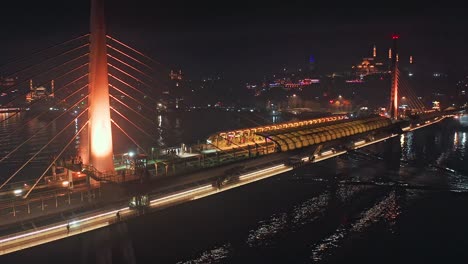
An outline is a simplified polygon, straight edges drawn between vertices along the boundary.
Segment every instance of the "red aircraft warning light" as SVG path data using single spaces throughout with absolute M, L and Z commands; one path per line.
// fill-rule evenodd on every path
M 393 36 L 392 34 L 392 39 L 399 39 L 399 35 L 394 34 Z

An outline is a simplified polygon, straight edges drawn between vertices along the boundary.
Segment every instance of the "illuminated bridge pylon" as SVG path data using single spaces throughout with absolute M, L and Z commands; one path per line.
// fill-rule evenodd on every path
M 394 35 L 392 36 L 393 42 L 393 49 L 392 64 L 391 63 L 392 69 L 392 80 L 391 84 L 390 101 L 389 105 L 390 113 L 390 118 L 394 120 L 398 119 L 398 109 L 399 105 L 398 94 L 398 78 L 399 74 L 398 65 L 397 41 L 400 37 L 398 35 Z
M 110 113 L 109 87 L 108 76 L 106 33 L 104 14 L 104 0 L 92 0 L 91 5 L 91 18 L 90 53 L 89 76 L 89 106 L 88 115 L 89 119 L 88 128 L 89 142 L 83 141 L 84 144 L 89 143 L 89 148 L 83 146 L 81 155 L 85 164 L 92 164 L 99 172 L 114 172 L 112 136 Z
M 392 37 L 393 42 L 393 46 L 389 53 L 389 57 L 391 60 L 391 84 L 388 113 L 390 118 L 393 120 L 410 118 L 408 117 L 426 112 L 428 112 L 422 100 L 422 96 L 418 96 L 416 91 L 414 90 L 416 83 L 412 82 L 413 74 L 410 70 L 406 71 L 400 70 L 399 66 L 400 62 L 397 43 L 399 36 L 394 34 Z M 409 66 L 404 68 L 411 69 L 413 68 L 412 64 L 414 63 L 413 56 L 409 56 Z
M 12 120 L 11 125 L 0 131 L 2 148 L 4 154 L 0 155 L 0 167 L 6 177 L 0 184 L 0 193 L 8 185 L 15 186 L 19 183 L 26 188 L 21 196 L 26 199 L 32 191 L 60 183 L 72 181 L 75 174 L 59 175 L 58 168 L 66 168 L 75 172 L 82 172 L 75 165 L 81 164 L 85 168 L 92 168 L 98 178 L 122 176 L 120 169 L 115 167 L 113 151 L 127 145 L 129 139 L 139 153 L 148 155 L 147 151 L 152 144 L 158 144 L 158 133 L 162 133 L 161 128 L 166 129 L 153 118 L 157 113 L 158 100 L 156 94 L 167 90 L 169 71 L 165 66 L 126 44 L 106 34 L 103 0 L 91 0 L 91 34 L 85 34 L 0 66 L 0 69 L 5 76 L 13 76 L 14 83 L 7 87 L 2 87 L 1 92 L 6 105 L 21 105 L 17 112 L 0 116 L 0 123 L 6 124 Z M 139 137 L 136 133 L 144 134 L 145 138 Z

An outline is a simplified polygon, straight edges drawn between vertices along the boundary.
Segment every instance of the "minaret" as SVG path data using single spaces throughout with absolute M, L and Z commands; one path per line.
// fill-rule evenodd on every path
M 413 58 L 412 54 L 409 58 L 409 63 L 412 64 L 413 64 Z
M 376 58 L 376 46 L 374 43 L 373 50 L 373 57 Z
M 110 106 L 107 59 L 106 33 L 104 7 L 104 0 L 91 0 L 90 49 L 89 80 L 89 99 L 88 97 L 89 107 L 88 113 L 89 121 L 88 125 L 89 133 L 89 163 L 100 172 L 114 172 L 112 136 L 110 114 Z M 84 164 L 87 156 L 82 157 Z

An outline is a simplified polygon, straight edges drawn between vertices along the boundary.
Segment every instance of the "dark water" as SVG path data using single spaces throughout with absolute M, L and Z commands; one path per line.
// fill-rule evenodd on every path
M 39 263 L 395 263 L 468 263 L 468 209 L 468 195 L 467 128 L 454 121 L 449 120 L 437 125 L 406 134 L 400 138 L 368 147 L 362 151 L 301 168 L 293 172 L 284 174 L 219 194 L 156 212 L 144 217 L 82 235 L 51 243 L 1 257 L 1 263 L 24 263 L 32 261 Z

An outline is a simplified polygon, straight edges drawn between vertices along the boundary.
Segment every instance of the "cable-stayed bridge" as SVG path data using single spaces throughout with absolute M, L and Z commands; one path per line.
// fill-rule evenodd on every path
M 393 63 L 389 116 L 373 116 L 355 119 L 340 115 L 219 132 L 210 136 L 206 142 L 192 146 L 193 151 L 177 153 L 155 158 L 147 147 L 148 143 L 158 144 L 153 129 L 164 129 L 155 119 L 158 92 L 166 88 L 167 68 L 122 41 L 105 34 L 101 1 L 93 1 L 91 32 L 4 65 L 0 71 L 8 76 L 18 76 L 14 84 L 1 92 L 10 95 L 4 105 L 17 109 L 2 120 L 2 152 L 0 163 L 9 165 L 2 176 L 0 188 L 1 230 L 5 236 L 0 239 L 0 252 L 7 253 L 68 235 L 70 227 L 73 234 L 103 226 L 124 217 L 130 217 L 148 210 L 187 200 L 199 198 L 291 170 L 306 163 L 313 163 L 345 154 L 349 151 L 392 138 L 402 133 L 431 125 L 458 114 L 459 108 L 442 111 L 427 110 L 412 90 L 408 83 L 399 73 L 397 59 Z M 120 156 L 115 151 L 124 140 L 136 146 L 140 153 L 133 157 L 129 154 Z M 406 97 L 405 107 L 400 109 L 400 97 Z M 394 50 L 398 39 L 394 37 Z

